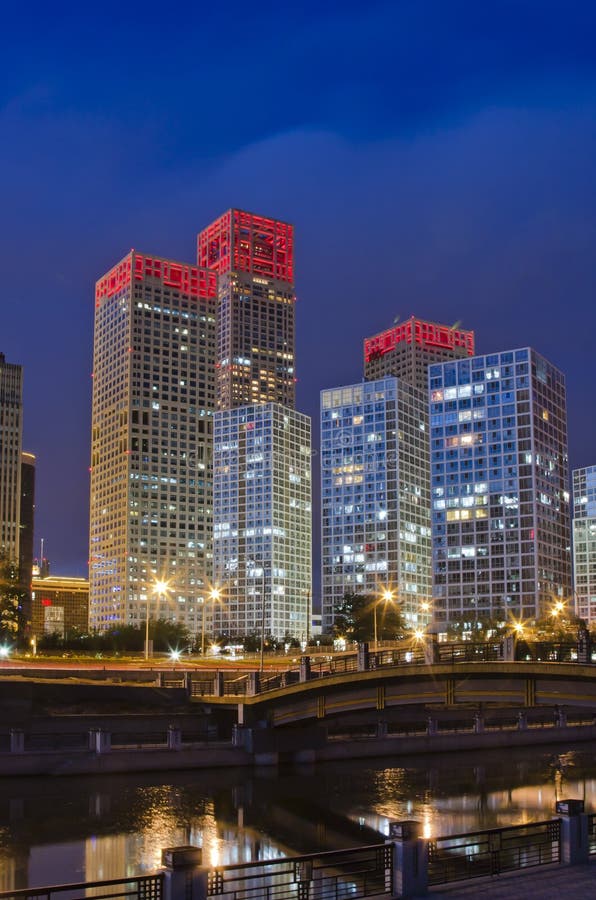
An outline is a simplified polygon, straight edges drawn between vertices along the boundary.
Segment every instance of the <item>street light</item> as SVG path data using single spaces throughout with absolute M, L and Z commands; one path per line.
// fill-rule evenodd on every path
M 205 650 L 205 642 L 206 620 L 206 598 L 203 599 L 202 620 L 201 654 L 204 658 Z M 212 588 L 209 595 L 213 603 L 220 600 L 221 594 L 221 590 L 218 588 Z
M 149 621 L 150 615 L 149 600 L 147 598 L 145 628 L 145 660 L 149 660 Z M 161 580 L 157 580 L 154 584 L 153 589 L 153 593 L 158 595 L 158 599 L 165 595 L 169 589 L 169 585 L 168 582 Z
M 390 589 L 384 589 L 380 598 L 375 602 L 374 607 L 374 649 L 376 653 L 378 646 L 377 619 L 377 606 L 382 602 L 388 602 L 394 600 L 393 593 Z

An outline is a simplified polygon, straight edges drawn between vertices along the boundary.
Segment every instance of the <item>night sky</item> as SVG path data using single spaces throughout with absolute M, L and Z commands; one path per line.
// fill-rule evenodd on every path
M 412 2 L 274 3 L 191 4 L 22 4 L 3 11 L 0 63 L 0 353 L 25 367 L 25 448 L 38 454 L 36 549 L 42 536 L 55 574 L 86 574 L 94 281 L 131 248 L 193 262 L 196 232 L 231 205 L 294 222 L 296 229 L 298 408 L 317 418 L 319 389 L 362 379 L 362 338 L 412 314 L 476 330 L 478 352 L 533 345 L 567 374 L 571 466 L 596 464 L 595 366 L 596 314 L 596 8 L 593 2 L 416 0 Z

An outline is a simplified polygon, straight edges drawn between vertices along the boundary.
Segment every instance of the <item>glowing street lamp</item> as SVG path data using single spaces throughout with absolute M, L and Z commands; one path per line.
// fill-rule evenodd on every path
M 380 603 L 385 602 L 392 602 L 394 599 L 393 593 L 394 592 L 387 588 L 383 590 L 380 598 L 375 602 L 373 611 L 374 615 L 374 650 L 377 651 L 378 647 L 377 613 L 377 608 Z
M 150 616 L 149 601 L 147 598 L 145 628 L 145 660 L 149 660 L 149 620 Z M 157 580 L 153 586 L 153 593 L 157 595 L 159 599 L 167 594 L 169 587 L 169 583 L 163 580 Z
M 203 599 L 202 620 L 201 652 L 202 657 L 204 657 L 205 651 L 206 627 L 206 599 Z M 209 596 L 213 604 L 221 599 L 221 589 L 215 587 L 210 590 Z

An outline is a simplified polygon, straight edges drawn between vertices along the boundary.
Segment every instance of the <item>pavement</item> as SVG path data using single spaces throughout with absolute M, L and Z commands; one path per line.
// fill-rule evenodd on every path
M 580 900 L 596 897 L 596 859 L 587 864 L 574 866 L 562 865 L 538 867 L 488 878 L 473 879 L 468 882 L 431 888 L 428 896 L 432 899 L 459 900 L 459 898 L 471 900 L 525 900 L 566 900 L 570 897 Z

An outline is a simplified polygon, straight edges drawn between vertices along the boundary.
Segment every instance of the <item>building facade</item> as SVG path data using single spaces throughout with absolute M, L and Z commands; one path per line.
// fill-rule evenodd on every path
M 431 533 L 429 488 L 428 409 L 426 394 L 401 379 L 387 378 L 321 391 L 321 504 L 322 526 L 322 625 L 325 632 L 332 630 L 335 612 L 346 593 L 379 595 L 390 589 L 398 601 L 403 618 L 411 627 L 428 624 L 431 595 Z
M 4 354 L 0 353 L 0 553 L 9 559 L 18 562 L 19 558 L 20 528 L 22 428 L 23 411 L 22 406 L 22 366 L 6 362 Z
M 311 575 L 311 427 L 309 417 L 275 403 L 266 403 L 217 412 L 214 418 L 214 540 L 213 547 L 214 583 L 221 593 L 222 605 L 213 602 L 209 617 L 210 628 L 213 634 L 223 633 L 232 638 L 250 634 L 271 634 L 279 640 L 289 636 L 305 641 L 309 634 Z
M 596 622 L 596 466 L 590 466 L 573 470 L 573 551 L 574 573 L 575 613 L 589 624 Z
M 211 456 L 212 442 L 212 414 L 215 406 L 216 274 L 197 267 L 133 251 L 97 282 L 94 341 L 90 514 L 90 577 L 89 624 L 101 632 L 119 623 L 142 626 L 148 617 L 173 619 L 185 625 L 196 635 L 200 630 L 204 603 L 211 572 L 212 496 Z M 168 591 L 157 595 L 155 585 L 157 580 L 168 582 Z
M 45 578 L 34 578 L 32 582 L 32 623 L 31 628 L 32 636 L 38 639 L 46 634 L 56 634 L 62 638 L 74 631 L 84 635 L 88 629 L 89 599 L 89 583 L 87 579 L 74 577 L 49 576 Z
M 31 582 L 33 567 L 35 491 L 36 458 L 34 454 L 23 451 L 21 455 L 21 490 L 19 520 L 19 567 L 21 582 L 28 587 Z M 30 619 L 30 610 L 26 617 Z
M 532 349 L 526 348 L 430 366 L 431 463 L 433 522 L 434 618 L 438 626 L 456 622 L 472 628 L 474 621 L 487 618 L 534 620 L 548 613 L 555 599 L 567 599 L 571 586 L 566 401 L 564 377 L 554 366 Z
M 294 230 L 290 224 L 232 208 L 201 232 L 198 237 L 198 265 L 218 274 L 217 408 L 226 409 L 257 403 L 275 402 L 292 409 L 295 404 L 295 381 L 294 358 L 295 353 Z
M 426 393 L 428 389 L 427 370 L 430 364 L 474 355 L 474 332 L 454 328 L 446 325 L 425 321 L 413 316 L 406 321 L 364 340 L 364 373 L 367 380 L 379 379 L 389 375 L 401 378 Z

